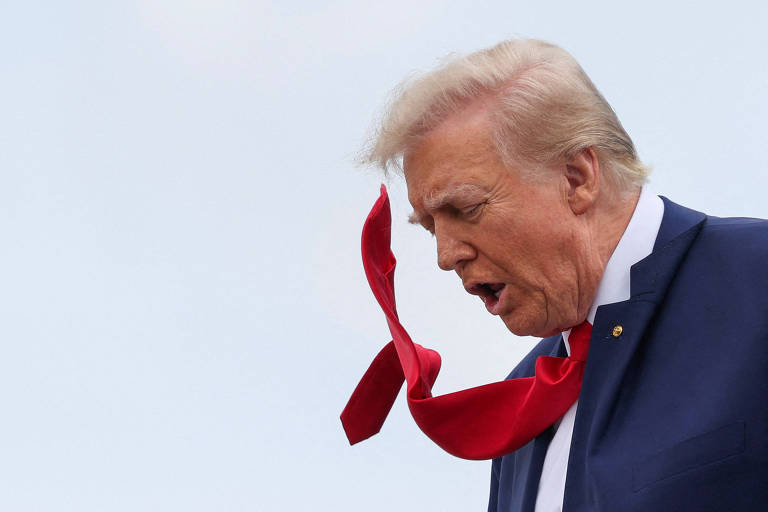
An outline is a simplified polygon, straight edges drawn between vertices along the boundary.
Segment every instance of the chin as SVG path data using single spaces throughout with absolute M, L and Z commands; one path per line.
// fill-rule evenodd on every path
M 528 336 L 544 338 L 560 334 L 563 330 L 555 326 L 548 325 L 548 319 L 546 315 L 535 314 L 535 311 L 528 314 L 524 311 L 518 309 L 501 316 L 502 320 L 509 331 L 518 336 Z
M 545 337 L 552 334 L 541 335 L 542 330 L 543 331 L 540 319 L 523 316 L 517 311 L 502 316 L 502 320 L 509 331 L 518 336 L 526 336 Z

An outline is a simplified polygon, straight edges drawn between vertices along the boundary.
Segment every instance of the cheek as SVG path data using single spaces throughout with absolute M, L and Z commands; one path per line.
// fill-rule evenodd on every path
M 540 246 L 540 241 L 536 239 L 532 240 L 519 236 L 505 241 L 496 255 L 496 261 L 510 277 L 511 283 L 521 290 L 540 289 L 546 281 L 548 260 L 546 247 Z
M 547 304 L 541 293 L 532 293 L 519 296 L 520 304 L 511 304 L 512 308 L 509 312 L 502 316 L 502 320 L 509 330 L 518 335 L 523 336 L 541 336 L 545 329 L 549 317 L 547 309 Z
M 540 211 L 518 216 L 500 215 L 490 218 L 488 223 L 478 227 L 478 236 L 486 250 L 484 251 L 494 265 L 500 268 L 509 278 L 510 283 L 516 285 L 520 292 L 549 290 L 552 286 L 552 282 L 561 273 L 557 270 L 562 264 L 566 251 L 563 244 L 564 230 L 562 219 L 558 222 L 555 217 L 535 215 L 545 213 Z

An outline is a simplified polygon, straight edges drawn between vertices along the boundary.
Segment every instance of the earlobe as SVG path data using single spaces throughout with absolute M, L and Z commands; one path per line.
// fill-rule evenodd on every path
M 566 171 L 565 175 L 568 183 L 568 200 L 571 210 L 577 215 L 583 214 L 593 206 L 597 198 L 600 182 L 600 169 L 597 155 L 593 148 L 589 147 L 566 159 Z

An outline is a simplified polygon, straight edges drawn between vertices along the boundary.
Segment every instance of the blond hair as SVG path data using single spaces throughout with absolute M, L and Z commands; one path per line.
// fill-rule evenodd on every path
M 622 126 L 613 110 L 573 57 L 558 46 L 539 40 L 521 39 L 507 41 L 465 56 L 451 56 L 436 69 L 407 80 L 395 89 L 393 97 L 362 158 L 363 162 L 378 165 L 386 171 L 392 168 L 402 171 L 402 157 L 419 139 L 451 115 L 459 112 L 478 99 L 492 97 L 491 119 L 494 143 L 501 158 L 506 164 L 519 163 L 546 164 L 559 158 L 568 157 L 590 147 L 596 152 L 601 165 L 603 177 L 614 192 L 630 191 L 645 182 L 650 171 L 639 159 L 632 141 Z

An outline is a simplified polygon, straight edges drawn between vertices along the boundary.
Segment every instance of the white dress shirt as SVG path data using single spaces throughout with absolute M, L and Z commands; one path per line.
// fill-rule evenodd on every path
M 663 201 L 645 186 L 642 190 L 639 199 L 629 223 L 617 246 L 607 263 L 593 303 L 588 313 L 587 320 L 593 325 L 597 309 L 601 305 L 624 301 L 630 299 L 630 266 L 651 254 L 661 223 L 664 210 Z M 578 403 L 578 399 L 555 426 L 556 432 L 548 447 L 543 465 L 534 512 L 561 512 L 564 498 L 566 476 L 571 442 Z M 562 333 L 566 349 L 570 355 L 568 341 L 570 330 Z

